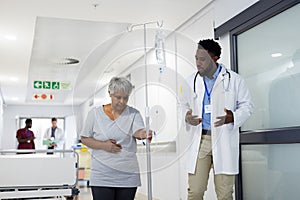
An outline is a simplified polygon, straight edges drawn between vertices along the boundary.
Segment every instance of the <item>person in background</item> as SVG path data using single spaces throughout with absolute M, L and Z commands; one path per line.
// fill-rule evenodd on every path
M 136 154 L 137 148 L 136 139 L 147 139 L 149 143 L 152 138 L 152 132 L 150 129 L 147 134 L 141 114 L 137 109 L 127 105 L 129 97 L 133 88 L 132 84 L 125 78 L 121 77 L 114 77 L 109 81 L 108 92 L 111 99 L 111 103 L 93 109 L 88 113 L 83 130 L 81 134 L 81 142 L 92 149 L 91 173 L 90 184 L 94 200 L 133 200 L 138 186 L 141 186 L 139 167 Z
M 19 143 L 17 149 L 35 149 L 35 144 L 34 142 L 35 136 L 33 132 L 34 131 L 29 130 L 32 126 L 32 119 L 29 118 L 25 120 L 25 127 L 18 130 L 17 129 L 16 137 Z
M 239 173 L 239 129 L 244 122 L 249 118 L 253 110 L 250 94 L 242 77 L 236 73 L 226 68 L 217 62 L 220 57 L 221 51 L 220 45 L 215 41 L 211 39 L 208 39 L 199 41 L 195 57 L 198 70 L 187 79 L 191 91 L 190 95 L 187 99 L 194 102 L 187 102 L 186 105 L 193 105 L 187 111 L 185 117 L 186 127 L 193 136 L 187 162 L 188 178 L 188 200 L 202 200 L 207 187 L 210 170 L 213 169 L 215 190 L 217 195 L 218 200 L 229 200 L 233 199 L 233 188 L 235 180 L 235 175 Z
M 64 131 L 61 128 L 57 127 L 57 118 L 52 118 L 51 120 L 52 126 L 45 131 L 44 136 L 44 141 L 47 141 L 48 147 L 48 149 L 60 149 L 60 150 L 64 148 L 63 146 L 65 141 Z M 48 154 L 52 154 L 52 152 L 48 152 Z

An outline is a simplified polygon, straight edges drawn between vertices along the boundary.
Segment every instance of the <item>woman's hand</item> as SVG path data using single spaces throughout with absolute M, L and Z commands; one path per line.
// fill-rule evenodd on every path
M 152 139 L 152 132 L 154 131 L 150 130 L 149 131 L 148 135 L 147 136 L 146 129 L 141 129 L 139 130 L 134 133 L 134 137 L 137 139 L 142 140 L 147 139 L 150 143 Z
M 108 140 L 104 142 L 104 146 L 103 150 L 108 151 L 106 152 L 116 153 L 120 152 L 122 148 L 123 147 L 119 144 L 117 144 L 115 140 L 109 139 L 111 140 Z
M 106 141 L 101 141 L 91 137 L 87 137 L 81 136 L 81 142 L 90 148 L 95 149 L 100 149 L 109 152 L 113 153 L 117 153 L 121 151 L 122 147 L 120 144 L 117 144 L 116 140 L 110 139 Z

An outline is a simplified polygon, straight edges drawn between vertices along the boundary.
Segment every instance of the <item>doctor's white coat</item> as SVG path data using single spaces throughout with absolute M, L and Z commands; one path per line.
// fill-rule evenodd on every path
M 55 140 L 57 140 L 58 141 L 57 146 L 55 149 L 59 150 L 63 150 L 64 148 L 65 138 L 64 131 L 60 128 L 56 127 L 54 134 L 55 136 Z M 44 135 L 43 139 L 45 140 L 49 140 L 51 137 L 52 128 L 50 127 L 51 128 L 47 128 L 44 134 Z
M 238 174 L 239 170 L 239 128 L 250 116 L 253 110 L 253 106 L 250 94 L 241 76 L 234 72 L 227 69 L 227 73 L 223 65 L 222 69 L 217 78 L 211 93 L 211 99 L 212 111 L 211 115 L 212 139 L 212 150 L 214 169 L 214 174 Z M 187 79 L 188 90 L 182 93 L 185 104 L 193 110 L 193 114 L 198 114 L 201 118 L 202 114 L 202 103 L 205 91 L 205 88 L 203 78 L 198 75 L 197 77 L 195 90 L 197 95 L 193 93 L 195 73 Z M 199 147 L 201 141 L 202 123 L 195 127 L 186 123 L 186 129 L 188 133 L 193 135 L 186 164 L 186 166 L 188 173 L 195 173 L 196 164 Z M 217 116 L 221 116 L 225 115 L 224 108 L 232 111 L 234 116 L 234 123 L 226 124 L 219 127 L 214 127 L 213 124 Z

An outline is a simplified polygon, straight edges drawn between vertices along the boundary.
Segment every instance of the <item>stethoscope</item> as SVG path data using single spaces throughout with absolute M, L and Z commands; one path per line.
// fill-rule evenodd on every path
M 224 76 L 223 83 L 223 88 L 226 90 L 224 91 L 228 91 L 230 82 L 231 76 L 230 72 L 225 68 L 225 73 L 222 74 L 223 78 Z M 195 76 L 194 79 L 194 85 L 193 89 L 194 93 L 194 98 L 197 98 L 196 87 L 196 82 L 198 74 L 200 77 L 200 75 L 199 71 L 198 71 Z M 225 83 L 225 78 L 226 80 L 225 76 L 227 75 L 228 76 L 227 83 Z M 226 88 L 225 86 L 226 84 Z

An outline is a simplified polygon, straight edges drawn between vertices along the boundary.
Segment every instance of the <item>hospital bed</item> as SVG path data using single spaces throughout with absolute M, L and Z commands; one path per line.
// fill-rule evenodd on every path
M 73 199 L 79 192 L 76 187 L 78 179 L 77 174 L 78 156 L 76 152 L 72 150 L 0 150 L 0 199 L 14 199 L 18 198 L 35 199 L 41 198 L 46 199 Z M 54 153 L 50 155 L 45 154 L 50 151 Z

